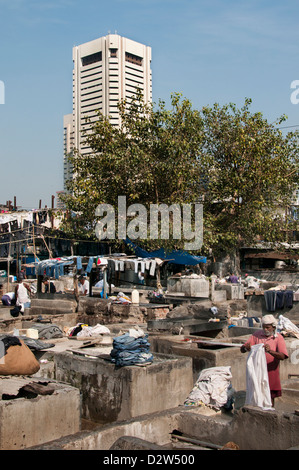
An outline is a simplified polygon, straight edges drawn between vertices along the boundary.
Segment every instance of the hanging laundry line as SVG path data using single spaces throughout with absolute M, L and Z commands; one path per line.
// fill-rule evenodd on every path
M 106 257 L 98 256 L 84 257 L 86 256 L 73 256 L 69 257 L 51 258 L 50 259 L 39 261 L 32 263 L 31 266 L 35 268 L 35 275 L 40 276 L 46 274 L 47 276 L 54 277 L 57 279 L 64 274 L 64 267 L 69 266 L 76 267 L 77 272 L 82 273 L 82 269 L 88 275 L 94 267 L 107 267 L 118 272 L 123 272 L 130 268 L 132 270 L 136 273 L 148 270 L 150 275 L 154 276 L 157 268 L 161 266 L 165 261 L 158 258 L 135 258 L 120 256 L 115 257 L 113 256 Z

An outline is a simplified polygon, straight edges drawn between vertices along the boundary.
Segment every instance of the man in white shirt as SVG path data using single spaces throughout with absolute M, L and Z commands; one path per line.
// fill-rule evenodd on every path
M 13 292 L 8 292 L 2 296 L 2 304 L 6 306 L 9 306 L 15 303 L 14 301 L 15 299 L 15 293 Z
M 89 294 L 89 281 L 85 278 L 82 275 L 79 279 L 78 287 L 79 291 L 79 295 L 80 294 L 85 296 Z
M 25 308 L 30 308 L 31 304 L 30 296 L 31 292 L 29 284 L 23 283 L 23 279 L 22 277 L 18 277 L 18 279 L 17 284 L 15 288 L 15 292 L 16 306 L 22 307 L 21 308 L 21 312 L 23 313 Z

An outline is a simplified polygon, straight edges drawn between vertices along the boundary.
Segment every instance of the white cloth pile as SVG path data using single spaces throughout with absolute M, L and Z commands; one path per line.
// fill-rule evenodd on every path
M 282 315 L 280 315 L 276 330 L 277 332 L 281 334 L 285 333 L 291 336 L 296 336 L 294 337 L 299 338 L 299 328 L 287 318 Z
M 232 379 L 231 369 L 228 365 L 221 367 L 214 367 L 202 370 L 189 396 L 185 401 L 184 405 L 199 405 L 203 404 L 218 409 L 227 404 L 227 403 L 231 398 L 234 391 L 231 386 L 231 377 Z
M 266 359 L 264 344 L 260 343 L 252 346 L 247 359 L 246 370 L 246 397 L 245 404 L 259 407 L 265 410 L 273 409 L 272 406 Z
M 137 326 L 136 328 L 129 329 L 128 334 L 129 332 L 129 336 L 136 338 L 139 338 L 144 336 L 145 335 L 144 331 Z
M 128 304 L 132 303 L 130 298 L 123 293 L 121 292 L 120 292 L 116 295 L 118 296 L 113 296 L 109 297 L 109 300 L 113 302 L 112 303 Z
M 110 334 L 110 330 L 106 327 L 102 325 L 98 324 L 92 327 L 83 325 L 81 331 L 80 330 L 77 334 L 78 337 L 96 337 L 100 335 L 106 334 Z

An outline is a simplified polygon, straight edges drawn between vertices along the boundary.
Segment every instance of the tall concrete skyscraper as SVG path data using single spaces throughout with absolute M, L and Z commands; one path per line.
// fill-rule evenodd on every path
M 105 116 L 110 116 L 111 124 L 119 125 L 119 115 L 117 107 L 118 102 L 123 99 L 130 99 L 135 92 L 140 88 L 147 102 L 152 100 L 151 48 L 115 34 L 108 35 L 73 48 L 73 61 L 74 65 L 73 76 L 73 113 L 74 135 L 74 146 L 81 152 L 85 151 L 81 136 L 83 131 L 89 126 L 86 122 L 87 117 L 93 123 L 97 118 L 96 111 L 100 110 Z
M 108 35 L 74 47 L 73 52 L 73 107 L 71 129 L 68 115 L 64 117 L 64 125 L 65 139 L 70 139 L 71 145 L 81 154 L 88 153 L 92 150 L 84 144 L 84 133 L 88 133 L 89 128 L 98 118 L 97 113 L 98 109 L 104 115 L 110 117 L 110 122 L 117 126 L 119 122 L 119 114 L 117 104 L 125 98 L 129 104 L 131 96 L 140 88 L 147 103 L 152 101 L 151 47 L 142 44 L 115 34 Z M 64 189 L 66 179 L 71 177 L 71 169 L 64 156 Z

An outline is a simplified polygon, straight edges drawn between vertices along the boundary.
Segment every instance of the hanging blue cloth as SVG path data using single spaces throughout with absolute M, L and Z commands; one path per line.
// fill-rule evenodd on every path
M 57 279 L 58 281 L 59 277 L 59 266 L 57 265 L 55 265 L 54 269 L 55 275 L 55 279 Z
M 82 259 L 81 257 L 77 257 L 77 269 L 80 270 L 82 269 Z
M 90 257 L 88 263 L 86 270 L 86 273 L 90 273 L 93 265 L 94 257 Z

